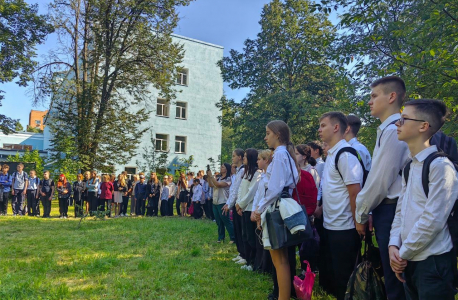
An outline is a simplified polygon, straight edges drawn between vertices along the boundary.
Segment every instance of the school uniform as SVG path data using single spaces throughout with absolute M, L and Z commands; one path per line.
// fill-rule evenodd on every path
M 365 167 L 365 170 L 370 171 L 372 161 L 370 153 L 367 148 L 354 137 L 347 142 L 350 144 L 351 148 L 352 147 L 359 153 Z
M 321 178 L 318 172 L 315 167 L 309 164 L 303 168 L 301 169 L 311 174 L 314 180 L 315 184 L 317 188 L 318 189 L 319 189 Z
M 397 128 L 393 122 L 400 119 L 401 115 L 397 113 L 387 118 L 377 129 L 377 135 L 376 144 L 373 153 L 371 169 L 366 180 L 364 187 L 357 196 L 355 218 L 358 223 L 365 224 L 368 220 L 370 211 L 372 213 L 373 225 L 377 242 L 380 250 L 382 265 L 384 272 L 386 294 L 389 300 L 401 300 L 405 299 L 405 294 L 403 285 L 396 277 L 390 266 L 388 247 L 391 227 L 395 214 L 397 201 L 401 192 L 402 182 L 400 172 L 409 160 L 408 155 L 409 151 L 406 143 L 398 140 L 397 133 Z
M 168 207 L 169 195 L 170 191 L 168 185 L 164 186 L 163 186 L 161 195 L 160 196 L 161 202 L 160 213 L 161 211 L 161 216 L 168 216 Z
M 115 181 L 114 185 L 115 201 L 117 203 L 119 203 L 120 207 L 120 215 L 123 216 L 127 214 L 127 209 L 129 197 L 128 195 L 124 195 L 128 192 L 128 185 L 127 183 L 124 187 L 118 182 L 120 181 Z
M 13 215 L 25 215 L 25 209 L 24 202 L 26 195 L 24 189 L 26 185 L 28 180 L 28 176 L 26 172 L 22 171 L 21 173 L 15 172 L 13 173 L 12 178 L 12 187 L 14 191 L 14 194 L 12 200 L 12 205 Z
M 247 265 L 254 267 L 254 265 L 256 254 L 256 240 L 255 231 L 257 227 L 256 222 L 251 222 L 251 214 L 253 210 L 253 203 L 255 195 L 256 194 L 260 179 L 261 179 L 262 171 L 258 170 L 253 175 L 251 179 L 244 176 L 240 185 L 238 193 L 237 198 L 236 204 L 238 204 L 242 211 L 242 236 L 243 244 L 245 249 Z
M 53 190 L 55 185 L 53 180 L 51 179 L 42 179 L 40 183 L 39 189 L 40 195 L 39 193 L 39 198 L 41 199 L 43 207 L 43 217 L 45 218 L 49 218 L 50 216 L 52 198 L 53 194 Z M 44 192 L 44 195 L 40 194 Z
M 182 202 L 183 203 L 187 202 L 187 200 L 188 190 L 182 185 L 181 181 L 179 181 L 177 186 L 178 196 L 176 203 L 176 207 L 177 215 L 180 216 L 181 216 L 181 210 L 180 206 Z
M 193 193 L 192 200 L 194 207 L 194 211 L 193 215 L 194 219 L 200 219 L 202 216 L 202 211 L 201 204 L 203 189 L 202 191 L 202 186 L 199 184 L 198 184 L 192 187 Z
M 206 198 L 205 209 L 205 213 L 208 219 L 213 220 L 215 220 L 212 207 L 213 207 L 213 187 L 210 187 L 208 183 L 207 184 Z
M 129 190 L 131 190 L 131 200 L 130 213 L 131 215 L 136 214 L 136 204 L 135 189 L 135 185 L 140 181 L 132 182 L 134 181 L 129 181 L 130 183 L 130 187 L 128 183 Z
M 136 203 L 136 215 L 139 216 L 144 216 L 145 214 L 145 202 L 148 195 L 147 193 L 148 191 L 148 185 L 145 180 L 142 184 L 140 181 L 135 184 L 135 190 L 134 188 Z
M 187 208 L 189 212 L 190 205 L 191 207 L 193 192 L 193 178 L 191 178 L 187 183 L 188 189 L 187 187 L 188 192 L 187 199 Z
M 89 206 L 90 215 L 92 216 L 94 212 L 98 210 L 98 199 L 99 183 L 99 179 L 97 178 L 90 178 L 87 183 L 87 190 Z
M 422 182 L 422 170 L 425 159 L 431 154 L 437 152 L 437 146 L 430 146 L 412 157 L 408 183 L 403 178 L 401 193 L 397 204 L 395 217 L 391 228 L 389 246 L 396 246 L 399 250 L 400 257 L 408 261 L 404 274 L 406 282 L 404 286 L 406 294 L 411 300 L 422 299 L 454 299 L 456 292 L 453 287 L 456 279 L 457 262 L 447 222 L 448 217 L 458 196 L 458 184 L 457 173 L 454 166 L 448 158 L 440 157 L 433 160 L 430 166 L 429 181 L 429 193 L 427 198 L 424 192 Z
M 28 215 L 31 216 L 39 216 L 40 214 L 39 204 L 39 200 L 37 199 L 38 189 L 40 181 L 38 177 L 34 177 L 34 178 L 30 177 L 29 180 L 27 188 L 27 201 Z
M 253 208 L 257 212 L 262 213 L 271 205 L 275 202 L 283 190 L 288 190 L 290 196 L 299 178 L 297 169 L 294 161 L 287 150 L 286 146 L 282 145 L 276 148 L 273 154 L 272 162 L 269 165 L 266 171 L 266 188 L 265 192 Z M 296 274 L 296 246 L 292 246 L 287 248 L 291 280 L 291 289 L 293 295 L 294 293 L 294 288 L 293 281 Z M 279 292 L 276 271 L 274 266 L 272 266 L 272 278 L 274 285 L 273 294 L 278 297 Z M 263 236 L 263 242 L 265 242 L 268 237 Z M 267 245 L 263 244 L 264 248 Z
M 147 210 L 147 215 L 150 216 L 158 216 L 159 210 L 159 204 L 160 196 L 162 188 L 162 184 L 160 182 L 156 183 L 150 182 L 148 183 L 147 192 L 148 201 Z M 144 207 L 143 210 L 144 212 Z
M 169 198 L 167 203 L 168 205 L 168 209 L 167 207 L 168 216 L 173 216 L 173 205 L 175 200 L 176 190 L 177 189 L 175 183 L 172 182 L 167 185 L 167 186 L 169 190 Z
M 340 173 L 337 170 L 335 164 L 335 156 L 342 148 L 351 146 L 343 139 L 330 149 L 329 148 L 322 179 L 323 223 L 324 229 L 323 254 L 327 264 L 325 270 L 320 270 L 320 275 L 327 276 L 328 286 L 324 288 L 338 299 L 344 299 L 347 284 L 354 267 L 358 252 L 361 248 L 361 243 L 359 235 L 355 228 L 347 185 L 359 184 L 362 185 L 363 179 L 363 170 L 359 162 L 357 157 L 350 153 L 344 151 L 340 156 L 338 162 Z
M 75 209 L 75 218 L 79 217 L 83 215 L 84 215 L 84 208 L 83 206 L 84 202 L 83 202 L 85 190 L 86 190 L 86 183 L 83 181 L 75 181 L 73 184 L 73 197 L 75 205 L 74 207 Z
M 213 194 L 213 213 L 217 224 L 218 230 L 218 241 L 224 241 L 225 237 L 225 231 L 227 230 L 231 241 L 235 241 L 235 236 L 234 231 L 233 224 L 230 219 L 229 214 L 224 214 L 222 209 L 226 203 L 230 193 L 231 177 L 222 178 L 220 175 L 217 179 L 218 182 L 225 182 L 227 185 L 227 187 L 221 188 L 215 187 Z
M 210 188 L 208 182 L 202 179 L 201 181 L 202 191 L 204 195 L 203 198 L 206 200 L 203 202 L 201 202 L 201 206 L 203 211 L 208 219 L 210 219 L 210 213 L 208 209 L 208 203 L 207 205 L 209 190 Z
M 69 199 L 70 198 L 72 189 L 71 188 L 71 184 L 68 182 L 64 184 L 60 182 L 58 182 L 57 187 L 58 194 L 59 208 L 60 216 L 63 217 L 68 217 L 68 213 Z
M 4 174 L 0 172 L 0 215 L 2 215 L 6 216 L 7 215 L 7 211 L 9 195 L 11 190 L 12 182 L 12 178 L 8 173 Z
M 324 175 L 323 174 L 324 169 L 325 161 L 320 157 L 316 159 L 316 163 L 315 167 L 316 171 L 317 169 L 318 175 L 320 178 Z
M 235 208 L 235 204 L 237 200 L 238 192 L 242 179 L 244 171 L 244 167 L 242 164 L 240 167 L 236 168 L 236 172 L 230 187 L 230 192 L 228 200 L 226 204 L 230 210 L 232 209 L 233 222 L 235 238 L 235 242 L 239 253 L 242 258 L 246 259 L 246 254 L 242 236 L 242 217 L 238 215 L 238 214 Z

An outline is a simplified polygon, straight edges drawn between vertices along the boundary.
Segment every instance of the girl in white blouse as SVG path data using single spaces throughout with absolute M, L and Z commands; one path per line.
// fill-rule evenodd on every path
M 272 162 L 267 169 L 266 175 L 268 179 L 267 189 L 264 197 L 261 198 L 257 204 L 254 215 L 259 225 L 261 221 L 261 214 L 271 205 L 276 201 L 284 189 L 288 189 L 290 194 L 298 179 L 299 169 L 295 157 L 294 146 L 290 141 L 291 134 L 290 129 L 286 123 L 280 120 L 269 122 L 266 127 L 266 135 L 264 139 L 267 143 L 268 147 L 275 149 Z M 292 247 L 273 250 L 269 250 L 276 270 L 276 277 L 274 273 L 274 284 L 276 278 L 278 281 L 278 300 L 288 300 L 290 299 L 293 286 L 292 282 L 295 274 L 295 249 Z M 274 297 L 277 292 L 274 285 Z

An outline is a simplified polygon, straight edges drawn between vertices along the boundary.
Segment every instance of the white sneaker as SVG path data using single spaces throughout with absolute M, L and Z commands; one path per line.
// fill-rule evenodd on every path
M 238 256 L 232 259 L 233 262 L 234 260 L 234 262 L 239 260 L 243 258 L 239 255 Z
M 242 271 L 243 270 L 246 270 L 248 266 L 246 265 L 245 265 L 241 266 Z
M 237 260 L 236 264 L 244 265 L 248 262 L 244 259 L 242 259 L 238 261 Z
M 252 266 L 248 266 L 250 265 L 246 266 L 246 264 L 244 270 L 250 271 L 254 271 L 253 270 Z
M 67 219 L 67 216 L 64 216 L 63 219 Z

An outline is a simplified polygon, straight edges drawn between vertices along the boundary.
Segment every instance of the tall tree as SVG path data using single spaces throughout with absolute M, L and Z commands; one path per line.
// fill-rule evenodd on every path
M 310 13 L 311 2 L 307 0 L 275 0 L 264 6 L 260 19 L 261 30 L 256 39 L 247 39 L 242 53 L 234 50 L 219 63 L 224 79 L 232 89 L 249 88 L 250 92 L 241 103 L 236 103 L 232 100 L 223 98 L 219 104 L 220 108 L 227 112 L 222 120 L 223 126 L 233 126 L 235 145 L 241 147 L 265 147 L 263 140 L 266 125 L 270 120 L 277 119 L 285 120 L 293 129 L 294 141 L 302 143 L 309 139 L 315 138 L 319 115 L 323 112 L 339 106 L 343 109 L 349 110 L 349 100 L 344 92 L 348 83 L 337 66 L 333 65 L 330 56 L 332 44 L 335 38 L 335 30 L 325 13 Z
M 57 139 L 72 135 L 76 154 L 84 168 L 101 168 L 118 163 L 124 163 L 135 154 L 139 140 L 147 129 L 140 125 L 148 116 L 151 98 L 151 88 L 157 89 L 162 97 L 172 100 L 176 91 L 174 87 L 175 77 L 183 55 L 182 46 L 172 42 L 171 34 L 178 21 L 176 6 L 186 5 L 192 0 L 58 0 L 50 5 L 53 21 L 57 29 L 60 43 L 59 50 L 50 53 L 49 62 L 42 67 L 36 81 L 37 101 L 51 97 L 52 102 L 50 116 L 55 124 L 53 133 Z
M 35 46 L 42 43 L 47 35 L 53 31 L 52 25 L 48 23 L 47 17 L 42 15 L 38 15 L 38 5 L 30 5 L 22 0 L 0 0 L 0 83 L 10 82 L 16 79 L 19 86 L 26 86 L 27 82 L 31 80 L 31 75 L 38 63 L 32 59 L 36 58 Z M 0 113 L 0 129 L 5 135 L 15 130 L 14 129 L 15 121 Z M 4 91 L 0 90 L 0 107 L 3 97 Z

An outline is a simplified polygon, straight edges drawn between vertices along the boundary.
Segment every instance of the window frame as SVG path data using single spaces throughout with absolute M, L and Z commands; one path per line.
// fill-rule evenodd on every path
M 188 86 L 189 84 L 189 69 L 185 68 L 178 70 L 177 74 L 176 83 L 178 85 L 184 86 Z M 186 79 L 184 83 L 183 82 L 183 77 L 186 77 Z
M 156 108 L 156 116 L 161 117 L 169 118 L 170 116 L 170 102 L 164 99 L 157 99 Z M 167 115 L 164 114 L 160 115 L 159 113 L 158 106 L 162 105 L 162 110 L 163 114 L 165 109 L 167 111 Z M 165 103 L 159 103 L 159 101 L 165 101 Z
M 168 153 L 170 151 L 169 144 L 169 135 L 167 134 L 160 133 L 156 133 L 155 137 L 155 151 L 157 152 L 161 152 Z M 162 148 L 164 139 L 157 138 L 159 137 L 157 136 L 160 135 L 166 136 L 166 150 L 163 150 Z M 161 149 L 157 149 L 157 144 L 158 140 L 161 141 Z
M 187 150 L 187 136 L 175 136 L 175 153 L 178 154 L 186 154 Z M 177 150 L 177 146 L 178 142 L 180 146 L 179 145 L 180 150 L 178 153 Z M 184 138 L 184 141 L 180 141 L 176 139 L 179 138 Z M 181 146 L 184 145 L 184 150 L 182 153 L 181 150 Z
M 187 115 L 188 107 L 187 102 L 179 101 L 177 101 L 176 104 L 176 115 L 175 119 L 186 120 L 187 120 Z M 180 116 L 182 113 L 183 109 L 185 110 L 184 114 L 184 118 L 178 116 L 177 112 L 180 110 Z M 184 108 L 183 106 L 179 106 L 178 103 L 182 103 L 184 104 Z

